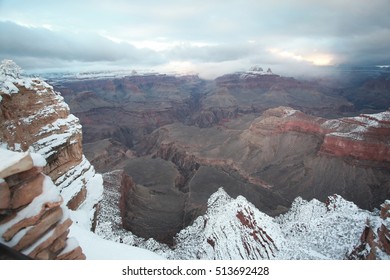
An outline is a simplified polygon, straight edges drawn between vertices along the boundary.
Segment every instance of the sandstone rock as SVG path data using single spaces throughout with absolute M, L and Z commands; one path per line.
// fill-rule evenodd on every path
M 87 191 L 85 187 L 82 187 L 81 191 L 78 192 L 72 199 L 68 201 L 67 206 L 68 208 L 72 210 L 76 210 L 85 200 L 87 195 Z
M 378 236 L 379 242 L 379 246 L 386 254 L 390 255 L 390 239 L 389 241 L 390 233 L 390 229 L 389 229 L 383 224 L 382 224 L 379 230 L 379 234 L 378 232 L 379 238 Z
M 39 223 L 27 231 L 27 232 L 23 237 L 13 248 L 19 251 L 24 249 L 31 245 L 35 242 L 48 230 L 52 227 L 55 226 L 56 223 L 61 220 L 63 213 L 63 212 L 62 208 L 58 207 L 50 210 L 45 213 L 40 219 Z
M 5 241 L 9 241 L 10 240 L 22 229 L 37 224 L 40 220 L 43 215 L 49 210 L 54 208 L 58 208 L 62 203 L 62 200 L 60 200 L 56 202 L 51 202 L 45 203 L 42 207 L 40 211 L 37 215 L 27 218 L 25 218 L 18 222 L 12 225 L 11 227 L 6 230 L 2 237 L 3 237 Z
M 33 161 L 29 153 L 23 153 L 25 154 L 20 154 L 14 161 L 13 159 L 12 165 L 7 166 L 7 168 L 2 168 L 1 172 L 0 173 L 0 178 L 6 178 L 14 174 L 29 170 L 33 167 Z M 10 156 L 8 152 L 4 149 L 3 152 L 2 156 L 6 157 Z
M 38 255 L 43 251 L 51 252 L 52 256 L 56 256 L 59 252 L 61 250 L 65 247 L 67 234 L 68 234 L 68 228 L 71 226 L 72 222 L 69 218 L 63 222 L 57 225 L 56 226 L 52 235 L 43 242 L 38 245 L 30 254 L 29 252 L 29 256 L 33 258 L 38 258 Z
M 71 251 L 63 254 L 61 254 L 55 259 L 60 260 L 85 260 L 86 258 L 86 257 L 82 251 L 81 247 L 77 247 Z
M 390 235 L 389 224 L 388 220 L 389 214 L 390 204 L 387 199 L 381 206 L 380 218 L 382 219 L 382 222 L 378 224 L 378 221 L 372 222 L 368 220 L 365 228 L 360 238 L 360 242 L 355 247 L 349 255 L 345 256 L 349 259 L 365 259 L 370 260 L 381 259 L 385 254 L 390 255 Z
M 45 177 L 43 174 L 39 174 L 32 180 L 22 184 L 21 186 L 16 187 L 16 188 L 13 192 L 13 194 L 11 199 L 10 208 L 15 209 L 28 204 L 36 197 L 40 194 L 42 193 L 42 188 Z
M 9 208 L 10 200 L 10 192 L 8 184 L 4 181 L 5 182 L 0 182 L 0 210 L 6 209 Z
M 48 174 L 58 187 L 60 191 L 64 192 L 65 203 L 74 196 L 78 197 L 77 207 L 92 207 L 100 200 L 102 189 L 102 180 L 100 175 L 96 175 L 94 170 L 83 156 L 81 128 L 78 118 L 69 113 L 69 107 L 64 101 L 63 97 L 44 81 L 39 79 L 33 79 L 21 75 L 8 81 L 14 85 L 15 93 L 4 92 L 4 97 L 0 104 L 0 138 L 11 150 L 22 151 L 32 150 L 43 156 L 47 163 L 43 170 L 45 174 Z M 20 183 L 39 171 L 40 167 L 32 170 L 32 159 L 30 158 L 23 169 L 17 171 L 20 177 L 8 177 L 12 174 L 6 174 L 9 180 L 10 186 L 14 186 L 14 181 Z M 82 198 L 92 200 L 85 203 L 81 203 Z M 92 220 L 94 212 L 87 208 Z M 31 173 L 22 174 L 18 172 L 27 170 Z M 19 203 L 13 207 L 20 207 Z
M 26 182 L 30 181 L 43 171 L 43 167 L 39 167 L 35 166 L 30 169 L 26 171 L 15 174 L 8 177 L 7 178 L 7 183 L 8 183 L 10 187 L 22 184 Z
M 61 206 L 63 202 L 60 191 L 66 194 L 67 198 L 76 197 L 71 203 L 76 211 L 81 211 L 80 203 L 86 209 L 86 221 L 94 215 L 93 206 L 99 201 L 99 194 L 102 190 L 101 177 L 96 175 L 93 168 L 83 155 L 81 147 L 81 127 L 77 118 L 69 113 L 69 107 L 63 102 L 63 98 L 49 85 L 42 80 L 24 77 L 19 73 L 12 73 L 1 77 L 2 83 L 0 87 L 0 136 L 2 143 L 7 149 L 1 148 L 0 179 L 0 207 L 1 211 L 0 232 L 0 241 L 6 245 L 31 256 L 35 259 L 55 259 L 67 248 L 69 256 L 61 256 L 66 258 L 86 259 L 81 249 L 74 241 L 69 245 L 68 230 L 72 222 L 66 215 L 67 207 Z M 42 171 L 50 175 L 51 179 L 43 174 Z M 3 76 L 4 64 L 4 60 L 1 66 Z M 56 180 L 57 189 L 52 180 Z
M 69 229 L 68 229 L 61 235 L 56 239 L 55 239 L 53 243 L 50 247 L 50 250 L 56 253 L 57 256 L 65 247 L 67 242 L 67 238 L 69 233 Z

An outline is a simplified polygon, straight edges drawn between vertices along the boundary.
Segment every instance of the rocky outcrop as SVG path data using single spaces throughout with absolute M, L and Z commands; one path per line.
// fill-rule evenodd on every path
M 376 220 L 367 220 L 367 223 L 360 237 L 360 241 L 359 243 L 350 254 L 346 255 L 348 259 L 372 260 L 379 259 L 383 259 L 390 255 L 390 224 L 389 220 L 390 214 L 390 201 L 387 200 L 381 205 L 380 218 Z
M 2 66 L 1 81 L 2 85 L 0 95 L 2 99 L 0 103 L 0 137 L 1 145 L 15 151 L 32 151 L 41 155 L 46 159 L 47 163 L 43 170 L 55 183 L 60 191 L 66 205 L 72 210 L 72 217 L 75 221 L 88 227 L 92 225 L 93 215 L 93 209 L 100 199 L 102 191 L 102 178 L 95 171 L 83 154 L 82 147 L 82 137 L 81 126 L 77 117 L 69 113 L 69 108 L 59 93 L 54 91 L 52 86 L 40 79 L 24 77 L 20 74 L 20 70 L 12 61 L 3 61 Z
M 78 245 L 77 241 L 72 238 L 68 238 L 69 228 L 72 223 L 67 208 L 64 203 L 59 191 L 50 178 L 42 173 L 45 166 L 46 162 L 40 155 L 36 154 L 12 152 L 4 149 L 0 149 L 0 153 L 2 161 L 0 168 L 0 241 L 1 243 L 34 259 L 86 259 L 81 249 Z M 2 258 L 13 257 L 1 252 Z
M 385 112 L 374 114 L 363 114 L 357 117 L 340 119 L 336 121 L 327 121 L 322 126 L 326 128 L 331 132 L 326 134 L 321 148 L 321 152 L 341 157 L 352 157 L 357 159 L 378 161 L 383 162 L 390 162 L 390 111 L 385 111 Z
M 283 238 L 279 238 L 282 234 L 278 226 L 274 223 L 272 218 L 260 212 L 242 196 L 233 199 L 220 189 L 210 197 L 208 201 L 208 208 L 206 213 L 198 218 L 192 225 L 182 230 L 177 236 L 175 240 L 176 244 L 175 255 L 181 259 L 258 259 L 274 259 L 277 255 Z
M 381 219 L 376 212 L 371 212 L 359 209 L 355 204 L 345 200 L 340 196 L 336 195 L 329 196 L 325 203 L 316 200 L 306 201 L 299 197 L 295 199 L 291 207 L 286 213 L 273 218 L 263 213 L 241 196 L 233 199 L 221 188 L 208 199 L 206 213 L 196 219 L 194 223 L 181 231 L 176 237 L 176 245 L 171 254 L 171 258 L 176 259 L 280 259 L 331 259 L 335 260 L 345 259 L 351 252 L 366 224 L 367 219 L 376 224 Z M 390 254 L 383 249 L 377 250 L 376 255 L 378 259 L 390 259 Z

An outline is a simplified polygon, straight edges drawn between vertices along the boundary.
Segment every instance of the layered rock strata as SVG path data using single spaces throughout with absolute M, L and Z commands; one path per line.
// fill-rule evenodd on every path
M 389 111 L 376 114 L 329 120 L 324 118 L 311 116 L 288 107 L 279 107 L 265 111 L 259 118 L 250 119 L 243 124 L 237 121 L 232 121 L 220 126 L 209 128 L 190 127 L 179 124 L 167 125 L 154 132 L 142 143 L 135 148 L 141 154 L 148 154 L 171 161 L 191 175 L 184 190 L 190 193 L 188 204 L 197 197 L 197 188 L 203 195 L 202 200 L 195 203 L 200 207 L 217 188 L 202 188 L 206 184 L 221 184 L 220 173 L 229 175 L 256 186 L 258 190 L 267 190 L 289 201 L 300 195 L 307 199 L 316 198 L 325 200 L 327 196 L 337 193 L 356 203 L 360 207 L 367 209 L 378 207 L 383 200 L 390 195 L 389 172 L 390 159 L 388 152 L 390 146 L 389 139 L 390 127 L 388 121 L 390 117 Z M 236 192 L 226 189 L 229 194 L 234 196 L 240 194 L 244 195 L 261 210 L 270 213 L 262 207 L 260 201 L 256 202 L 254 194 L 248 195 L 244 193 L 249 188 L 236 188 Z M 338 139 L 335 143 L 329 139 Z M 216 169 L 212 173 L 210 167 Z
M 102 179 L 100 175 L 96 174 L 94 168 L 84 156 L 82 149 L 82 137 L 81 126 L 77 117 L 69 113 L 69 108 L 59 93 L 54 91 L 52 86 L 37 78 L 29 78 L 21 75 L 20 68 L 11 61 L 3 61 L 1 68 L 1 80 L 0 95 L 2 99 L 0 103 L 0 137 L 1 145 L 15 151 L 30 151 L 40 154 L 46 159 L 47 163 L 43 171 L 54 181 L 62 195 L 64 202 L 72 210 L 72 219 L 86 227 L 91 227 L 94 214 L 93 209 L 101 197 L 102 191 Z
M 198 91 L 202 91 L 203 83 L 197 76 L 185 76 L 179 77 L 156 74 L 147 74 L 143 75 L 137 75 L 120 78 L 75 80 L 63 81 L 58 83 L 58 87 L 64 93 L 64 97 L 71 108 L 72 112 L 79 117 L 83 126 L 85 143 L 90 143 L 104 139 L 111 138 L 130 148 L 136 143 L 141 140 L 143 136 L 164 125 L 180 121 L 185 122 L 191 114 Z
M 61 260 L 80 259 L 85 259 L 85 255 L 75 239 L 73 238 L 68 238 L 69 230 L 72 223 L 68 209 L 65 205 L 59 191 L 50 178 L 42 173 L 46 163 L 45 159 L 40 155 L 27 152 L 23 153 L 14 152 L 0 148 L 1 161 L 0 168 L 0 242 L 5 245 L 34 259 L 57 259 Z M 5 254 L 5 258 L 10 257 Z

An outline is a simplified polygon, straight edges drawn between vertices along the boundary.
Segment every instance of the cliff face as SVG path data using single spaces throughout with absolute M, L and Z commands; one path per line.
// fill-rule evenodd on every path
M 279 107 L 268 110 L 259 118 L 252 123 L 247 135 L 265 135 L 280 134 L 288 132 L 298 132 L 310 134 L 323 138 L 320 150 L 321 153 L 337 157 L 350 157 L 359 160 L 366 160 L 384 162 L 390 162 L 390 126 L 390 110 L 375 114 L 365 114 L 355 117 L 344 118 L 327 120 L 323 118 L 311 116 L 287 107 Z M 252 144 L 256 144 L 254 136 L 252 140 Z
M 24 77 L 20 74 L 20 68 L 11 61 L 4 61 L 1 66 L 0 93 L 2 99 L 0 103 L 0 140 L 2 146 L 15 151 L 29 151 L 40 154 L 46 159 L 47 163 L 43 170 L 54 182 L 63 197 L 65 205 L 72 210 L 71 214 L 74 221 L 88 228 L 92 227 L 92 222 L 94 218 L 94 208 L 102 195 L 102 180 L 101 175 L 96 174 L 94 169 L 83 155 L 81 126 L 78 119 L 73 115 L 69 113 L 69 108 L 59 93 L 54 91 L 52 86 L 39 79 Z
M 351 118 L 344 118 L 337 121 L 329 121 L 322 124 L 331 132 L 326 134 L 321 149 L 322 152 L 341 157 L 349 156 L 357 159 L 378 161 L 383 162 L 390 162 L 390 111 L 385 111 L 385 112 L 374 114 L 363 114 L 357 117 Z
M 121 194 L 120 207 L 123 227 L 137 235 L 147 238 L 153 238 L 159 241 L 172 245 L 172 236 L 183 228 L 183 219 L 185 199 L 184 193 L 180 192 L 177 186 L 182 179 L 180 174 L 173 164 L 161 159 L 139 158 L 131 161 L 125 166 L 121 184 Z
M 381 259 L 389 259 L 388 244 L 388 217 L 379 216 L 378 213 L 361 210 L 354 204 L 337 195 L 330 196 L 325 203 L 316 200 L 306 201 L 299 197 L 295 199 L 289 211 L 283 215 L 273 218 L 261 212 L 243 197 L 232 198 L 222 189 L 220 189 L 208 199 L 208 208 L 206 213 L 198 218 L 192 225 L 182 230 L 177 236 L 175 250 L 171 253 L 173 259 L 332 259 L 341 259 L 350 258 L 359 242 L 361 233 L 368 227 L 373 233 L 374 241 L 370 243 L 368 251 L 372 258 Z M 383 209 L 389 204 L 386 202 Z M 388 209 L 383 211 L 387 213 Z
M 230 185 L 231 180 L 218 174 L 227 174 L 235 179 L 235 186 L 225 188 L 229 195 L 244 195 L 262 211 L 272 215 L 269 208 L 264 208 L 265 201 L 265 192 L 275 194 L 290 202 L 298 196 L 308 199 L 315 198 L 323 200 L 336 192 L 364 209 L 372 209 L 379 206 L 390 193 L 389 172 L 390 158 L 388 152 L 390 146 L 389 139 L 390 128 L 388 123 L 389 111 L 376 114 L 328 120 L 324 118 L 312 116 L 288 107 L 278 107 L 267 110 L 259 117 L 237 119 L 215 127 L 205 128 L 175 124 L 165 126 L 155 131 L 141 143 L 134 148 L 141 154 L 147 154 L 173 162 L 188 180 L 184 189 L 190 193 L 187 204 L 203 210 L 208 197 L 220 186 Z M 274 197 L 273 201 L 279 201 L 281 206 L 287 206 L 281 199 Z M 249 184 L 256 186 L 255 191 L 249 193 Z M 198 198 L 197 192 L 203 195 Z M 243 181 L 246 187 L 241 187 Z M 264 193 L 260 195 L 261 189 Z
M 63 200 L 57 188 L 49 177 L 43 174 L 42 171 L 46 163 L 42 156 L 36 154 L 12 152 L 4 149 L 0 149 L 1 162 L 0 167 L 0 243 L 4 244 L 34 259 L 85 259 L 85 256 L 77 242 L 74 238 L 68 238 L 69 231 L 72 221 L 69 215 L 68 208 L 63 204 Z M 12 255 L 8 255 L 2 250 L 0 258 L 12 258 Z
M 91 143 L 101 139 L 110 138 L 120 142 L 130 148 L 146 134 L 161 126 L 179 121 L 185 121 L 191 114 L 191 108 L 193 101 L 192 95 L 201 87 L 203 82 L 194 76 L 178 77 L 155 74 L 148 75 L 138 75 L 120 78 L 102 79 L 71 80 L 60 83 L 60 88 L 64 93 L 65 100 L 71 107 L 73 112 L 80 120 L 83 125 L 85 143 Z

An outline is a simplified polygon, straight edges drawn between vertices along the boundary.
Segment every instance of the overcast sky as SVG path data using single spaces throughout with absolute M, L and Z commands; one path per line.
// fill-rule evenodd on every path
M 0 0 L 0 59 L 9 58 L 14 60 L 23 68 L 30 70 L 70 69 L 77 71 L 124 68 L 135 69 L 154 69 L 158 71 L 195 72 L 202 76 L 211 78 L 227 72 L 243 70 L 255 65 L 272 68 L 276 72 L 308 71 L 323 66 L 346 64 L 353 65 L 390 65 L 390 0 L 227 0 L 108 0 L 72 0 L 64 1 L 42 0 Z

